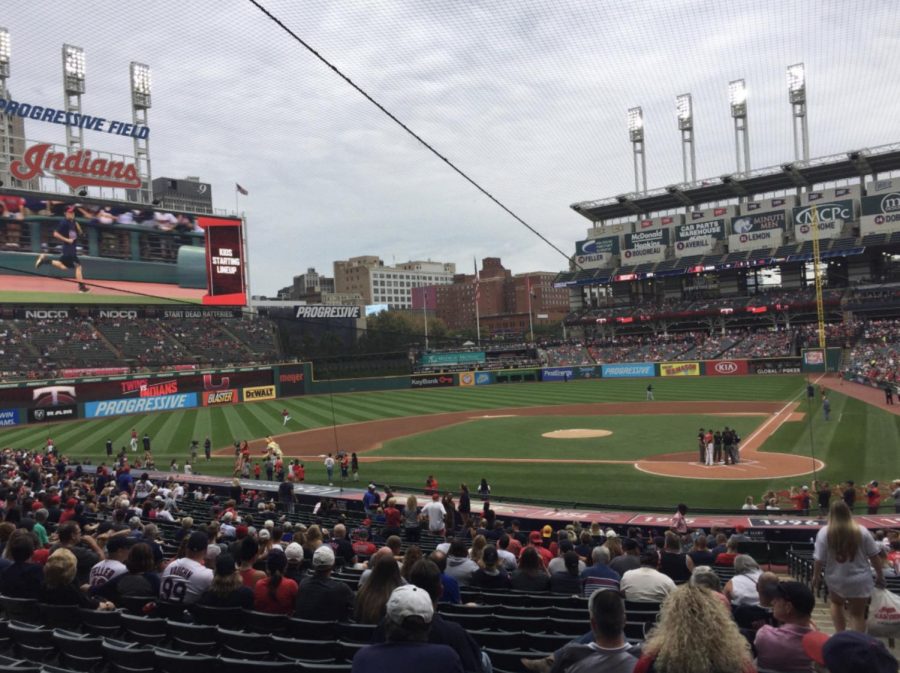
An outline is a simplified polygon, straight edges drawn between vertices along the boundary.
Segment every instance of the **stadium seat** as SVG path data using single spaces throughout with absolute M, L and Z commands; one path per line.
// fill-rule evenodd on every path
M 336 638 L 337 632 L 338 622 L 332 621 L 324 621 L 304 619 L 294 617 L 288 620 L 287 634 L 295 638 L 310 640 L 332 640 Z
M 314 662 L 299 662 L 294 662 L 294 670 L 300 673 L 351 673 L 352 667 L 350 663 L 340 663 L 334 664 Z
M 42 624 L 48 628 L 69 629 L 76 629 L 80 627 L 81 621 L 80 609 L 74 605 L 60 605 L 44 604 L 40 603 L 39 606 Z
M 0 605 L 7 619 L 21 622 L 32 623 L 40 623 L 41 617 L 38 602 L 34 599 L 7 597 L 9 596 L 0 596 Z
M 52 640 L 53 631 L 33 624 L 13 621 L 9 625 L 9 633 L 14 645 L 14 651 L 16 655 L 30 661 L 42 662 L 55 656 L 56 650 Z
M 220 657 L 217 662 L 216 669 L 218 673 L 284 673 L 295 670 L 295 663 L 286 661 L 269 661 L 257 659 L 255 660 L 233 659 L 224 657 Z
M 224 629 L 219 626 L 217 640 L 224 653 L 230 657 L 240 659 L 255 659 L 268 654 L 270 650 L 269 635 L 263 634 Z
M 39 673 L 41 667 L 37 664 L 26 660 L 0 656 L 0 673 Z
M 227 629 L 240 629 L 244 622 L 244 611 L 239 608 L 206 606 L 194 604 L 189 608 L 197 623 L 223 627 Z
M 216 650 L 218 633 L 216 626 L 185 623 L 169 619 L 167 623 L 167 635 L 172 644 L 191 654 L 207 654 Z
M 126 596 L 118 599 L 120 606 L 127 612 L 133 615 L 145 615 L 145 610 L 144 609 L 147 604 L 152 603 L 156 604 L 157 596 Z
M 467 614 L 460 612 L 456 612 L 443 615 L 446 620 L 454 622 L 460 625 L 467 630 L 480 630 L 493 628 L 495 623 L 495 617 L 491 614 Z
M 188 655 L 187 653 L 159 648 L 156 648 L 154 654 L 158 673 L 214 673 L 219 660 L 214 656 L 197 655 Z
M 104 638 L 102 644 L 103 651 L 109 670 L 113 673 L 152 673 L 155 669 L 155 653 L 151 647 L 134 643 L 121 641 L 110 638 Z
M 511 649 L 521 649 L 523 642 L 523 637 L 522 632 L 518 631 L 475 630 L 468 632 L 481 647 L 506 650 Z
M 80 633 L 57 629 L 53 633 L 53 641 L 59 652 L 59 661 L 63 666 L 79 671 L 90 671 L 102 664 L 104 657 L 102 645 L 103 641 L 100 637 L 86 636 Z
M 328 662 L 334 663 L 336 653 L 335 641 L 327 640 L 307 640 L 273 635 L 270 639 L 271 652 L 280 659 L 290 661 L 300 660 Z
M 340 639 L 347 642 L 364 643 L 371 643 L 373 634 L 377 625 L 371 624 L 363 624 L 351 622 L 339 623 L 337 633 Z
M 492 664 L 498 668 L 509 671 L 522 671 L 523 667 L 521 661 L 522 658 L 531 659 L 543 658 L 545 655 L 528 650 L 496 650 L 488 648 L 484 650 L 488 655 Z
M 129 639 L 132 639 L 140 643 L 154 645 L 161 643 L 167 636 L 167 623 L 164 619 L 139 616 L 126 613 L 122 613 L 122 622 L 124 631 Z
M 352 642 L 341 640 L 337 640 L 337 648 L 340 654 L 338 658 L 343 661 L 350 663 L 357 652 L 361 649 L 369 646 L 371 642 L 366 643 L 358 642 Z
M 576 639 L 571 636 L 555 633 L 550 634 L 546 633 L 526 633 L 522 633 L 522 641 L 530 649 L 548 654 L 554 652 L 569 643 Z
M 563 619 L 552 617 L 548 620 L 546 628 L 548 632 L 556 633 L 575 637 L 583 635 L 590 630 L 590 621 L 585 610 L 584 615 L 581 619 Z
M 283 634 L 287 631 L 288 625 L 288 617 L 284 615 L 255 611 L 245 611 L 245 628 L 256 633 L 273 634 Z
M 79 608 L 79 617 L 82 628 L 91 634 L 106 637 L 115 637 L 122 631 L 122 622 L 121 613 L 116 610 L 96 610 L 84 608 Z

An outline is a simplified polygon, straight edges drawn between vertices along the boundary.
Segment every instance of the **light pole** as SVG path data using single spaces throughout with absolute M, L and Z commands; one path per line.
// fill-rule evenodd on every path
M 9 166 L 11 159 L 11 145 L 6 115 L 0 115 L 0 184 L 10 186 Z M 0 27 L 0 99 L 8 99 L 6 82 L 10 74 L 10 58 L 11 54 L 10 35 L 6 28 Z
M 692 184 L 696 183 L 696 167 L 693 120 L 692 95 L 687 93 L 676 96 L 676 108 L 678 125 L 681 135 L 683 170 L 683 182 Z
M 62 58 L 64 82 L 65 109 L 67 118 L 72 114 L 81 114 L 81 98 L 85 91 L 85 54 L 82 48 L 64 43 L 62 50 Z M 68 153 L 73 154 L 83 149 L 83 137 L 82 128 L 76 124 L 66 123 L 65 128 Z
M 789 97 L 792 108 L 792 125 L 795 155 L 795 159 L 805 161 L 809 160 L 809 143 L 806 105 L 807 101 L 806 95 L 805 66 L 802 62 L 787 67 L 786 71 Z
M 733 118 L 734 128 L 737 174 L 749 175 L 751 169 L 750 157 L 747 104 L 747 91 L 743 78 L 729 82 L 728 89 L 731 114 Z
M 629 135 L 633 148 L 635 187 L 635 194 L 646 194 L 647 188 L 646 165 L 644 142 L 644 129 L 642 108 L 638 106 L 629 109 L 627 113 L 627 118 Z
M 130 62 L 130 75 L 133 121 L 135 128 L 148 126 L 148 111 L 151 106 L 151 75 L 149 66 L 141 63 Z M 141 182 L 138 200 L 143 203 L 150 203 L 152 199 L 151 188 L 151 169 L 149 147 L 149 136 L 140 137 L 140 133 L 135 133 L 133 141 L 134 147 L 135 162 Z

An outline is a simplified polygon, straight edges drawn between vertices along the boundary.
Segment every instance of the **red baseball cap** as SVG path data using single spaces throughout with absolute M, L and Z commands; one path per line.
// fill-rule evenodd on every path
M 529 541 L 533 543 L 538 543 L 538 544 L 542 542 L 542 537 L 540 531 L 532 531 L 529 535 Z
M 78 503 L 77 499 L 73 498 L 69 498 L 66 503 L 67 508 L 68 507 L 75 507 Z

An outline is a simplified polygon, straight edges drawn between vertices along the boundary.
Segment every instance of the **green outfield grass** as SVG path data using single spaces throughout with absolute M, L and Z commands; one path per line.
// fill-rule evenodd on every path
M 332 413 L 336 424 L 443 412 L 593 402 L 643 400 L 647 380 L 579 380 L 563 384 L 520 384 L 426 390 L 408 390 L 300 397 L 226 407 L 207 408 L 42 426 L 24 426 L 0 431 L 0 446 L 40 448 L 50 433 L 64 453 L 98 462 L 105 459 L 104 443 L 110 437 L 117 448 L 127 444 L 132 427 L 152 437 L 157 466 L 167 465 L 174 456 L 182 465 L 192 438 L 201 441 L 209 434 L 215 447 L 229 446 L 234 439 L 252 439 L 283 432 L 280 410 L 288 407 L 294 419 L 286 430 L 297 430 L 332 425 Z M 421 486 L 427 473 L 435 473 L 442 486 L 456 487 L 459 482 L 476 483 L 482 476 L 489 479 L 496 495 L 665 507 L 683 501 L 695 506 L 738 507 L 746 495 L 758 496 L 769 488 L 781 488 L 808 482 L 811 478 L 725 482 L 657 477 L 639 472 L 628 464 L 572 466 L 545 464 L 438 463 L 393 461 L 361 465 L 361 478 L 385 483 Z M 810 421 L 816 457 L 828 463 L 821 476 L 833 481 L 853 478 L 859 483 L 874 478 L 885 481 L 900 476 L 896 452 L 900 442 L 900 418 L 843 395 L 832 393 L 832 421 L 825 423 L 816 405 L 813 416 L 799 422 L 785 424 L 766 444 L 765 450 L 810 455 Z M 653 379 L 656 400 L 714 400 L 783 401 L 801 399 L 806 380 L 798 376 L 762 377 Z M 676 427 L 677 416 L 633 418 L 636 447 L 646 448 L 645 453 L 692 450 Z M 215 474 L 230 474 L 231 459 L 223 458 L 200 464 L 197 470 Z M 320 484 L 326 479 L 323 466 L 307 464 L 307 481 Z M 492 446 L 477 439 L 460 440 L 460 445 L 477 443 L 482 455 L 491 455 Z M 759 424 L 761 418 L 737 417 L 733 423 Z M 660 427 L 662 434 L 646 440 L 651 427 Z M 707 425 L 692 417 L 685 428 Z M 723 417 L 710 417 L 722 425 L 733 424 Z M 661 419 L 644 425 L 639 421 Z
M 366 455 L 403 456 L 431 455 L 436 457 L 477 458 L 489 457 L 524 459 L 533 458 L 541 459 L 636 460 L 643 457 L 681 451 L 694 451 L 697 443 L 696 436 L 699 427 L 720 429 L 727 425 L 738 430 L 739 436 L 746 437 L 764 421 L 766 417 L 726 417 L 681 414 L 683 415 L 554 416 L 499 418 L 469 421 L 433 431 L 392 440 Z M 611 436 L 599 438 L 565 439 L 545 438 L 542 434 L 556 430 L 573 429 L 603 429 L 613 432 Z

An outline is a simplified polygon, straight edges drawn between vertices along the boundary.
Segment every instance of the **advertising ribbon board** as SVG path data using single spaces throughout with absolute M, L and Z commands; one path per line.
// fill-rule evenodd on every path
M 785 358 L 772 358 L 749 360 L 748 364 L 750 374 L 765 375 L 790 374 L 799 374 L 802 372 L 801 359 L 796 357 L 789 357 Z
M 239 400 L 239 391 L 236 389 L 224 389 L 226 390 L 207 391 L 201 394 L 202 406 L 206 407 L 210 406 L 229 405 L 237 404 Z
M 874 196 L 867 196 L 862 198 L 862 205 L 860 223 L 860 232 L 863 236 L 878 233 L 892 233 L 900 230 L 900 192 L 890 192 Z
M 422 388 L 445 387 L 454 386 L 456 382 L 455 376 L 448 374 L 443 374 L 441 375 L 419 375 L 410 377 L 410 386 L 413 388 Z
M 459 352 L 455 353 L 437 353 L 425 354 L 421 356 L 421 364 L 426 365 L 453 365 L 476 364 L 481 364 L 485 362 L 486 356 L 484 352 Z
M 475 385 L 489 385 L 495 382 L 494 376 L 492 372 L 476 372 L 474 377 Z
M 281 396 L 286 397 L 301 395 L 305 394 L 305 373 L 302 365 L 281 365 L 278 371 L 278 381 Z
M 714 361 L 706 361 L 704 364 L 704 374 L 708 376 L 726 376 L 745 375 L 749 373 L 748 364 L 746 360 L 718 360 Z
M 74 419 L 78 417 L 78 407 L 74 404 L 69 404 L 53 407 L 28 409 L 27 413 L 28 423 L 34 423 L 53 422 Z
M 700 362 L 677 362 L 675 363 L 660 363 L 660 376 L 664 377 L 687 376 L 700 376 Z
M 603 378 L 635 378 L 654 377 L 656 374 L 654 363 L 624 363 L 622 364 L 605 364 L 601 365 L 601 374 Z
M 107 417 L 120 415 L 153 411 L 164 411 L 191 408 L 196 407 L 198 402 L 197 393 L 181 393 L 183 394 L 167 395 L 155 397 L 143 397 L 89 402 L 84 405 L 85 418 Z
M 19 409 L 0 409 L 0 427 L 7 427 L 16 425 L 20 423 Z
M 270 400 L 276 398 L 276 390 L 274 384 L 265 386 L 247 387 L 243 388 L 243 401 L 248 402 Z

